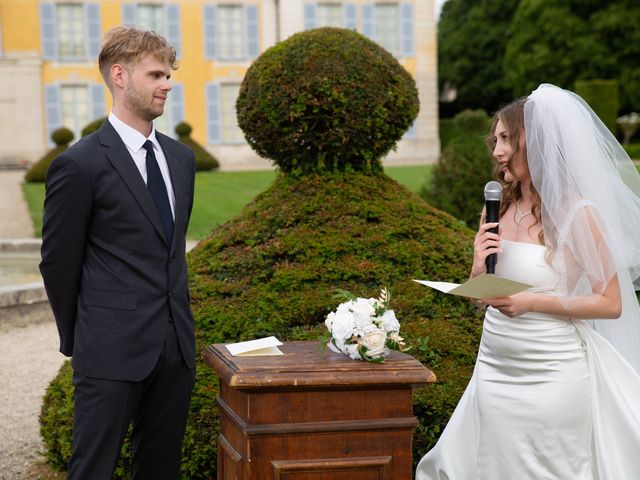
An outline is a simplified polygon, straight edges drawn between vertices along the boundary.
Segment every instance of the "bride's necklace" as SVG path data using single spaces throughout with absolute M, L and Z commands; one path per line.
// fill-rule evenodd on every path
M 514 220 L 516 226 L 520 226 L 522 221 L 526 216 L 531 215 L 531 211 L 523 212 L 519 207 L 519 202 L 517 199 L 515 203 Z

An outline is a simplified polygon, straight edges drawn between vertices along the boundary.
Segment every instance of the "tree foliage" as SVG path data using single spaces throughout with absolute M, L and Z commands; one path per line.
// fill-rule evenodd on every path
M 518 3 L 511 0 L 448 0 L 443 6 L 438 28 L 438 46 L 439 86 L 441 93 L 447 84 L 456 90 L 457 98 L 452 105 L 441 104 L 441 108 L 448 108 L 451 114 L 466 109 L 482 109 L 489 112 L 495 111 L 499 105 L 506 103 L 512 99 L 511 91 L 504 82 L 502 70 L 502 59 L 510 35 L 509 24 Z
M 453 106 L 453 113 L 468 108 L 482 108 L 489 112 L 495 111 L 502 103 L 529 93 L 541 83 L 547 82 L 573 90 L 576 80 L 605 79 L 618 79 L 620 86 L 621 113 L 640 109 L 640 31 L 640 4 L 634 0 L 494 0 L 490 1 L 448 0 L 444 6 L 438 34 L 439 40 L 440 89 L 447 83 L 457 89 L 458 98 Z

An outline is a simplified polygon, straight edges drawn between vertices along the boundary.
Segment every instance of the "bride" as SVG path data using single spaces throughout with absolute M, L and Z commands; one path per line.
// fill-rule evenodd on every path
M 544 83 L 525 99 L 517 100 L 496 113 L 490 135 L 498 180 L 504 185 L 498 235 L 488 231 L 499 224 L 483 222 L 475 236 L 472 277 L 485 272 L 485 257 L 497 252 L 496 275 L 532 285 L 529 290 L 509 297 L 488 299 L 482 338 L 473 376 L 437 445 L 419 462 L 415 480 L 640 480 L 640 311 L 632 283 L 640 277 L 640 176 L 620 145 L 584 101 L 571 92 Z

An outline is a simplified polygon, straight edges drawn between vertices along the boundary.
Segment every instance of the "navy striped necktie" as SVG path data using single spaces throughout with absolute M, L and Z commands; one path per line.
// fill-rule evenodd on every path
M 160 216 L 167 244 L 171 245 L 173 233 L 174 222 L 166 186 L 153 150 L 153 143 L 148 139 L 143 146 L 147 152 L 146 157 L 147 181 L 147 188 Z

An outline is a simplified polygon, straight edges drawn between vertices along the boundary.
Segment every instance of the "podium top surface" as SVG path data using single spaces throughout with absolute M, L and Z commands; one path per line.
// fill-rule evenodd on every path
M 314 341 L 285 342 L 279 348 L 285 355 L 267 356 L 232 356 L 223 344 L 211 345 L 204 350 L 204 360 L 229 387 L 241 389 L 295 387 L 321 387 L 348 388 L 377 385 L 417 386 L 436 381 L 435 375 L 417 360 L 409 355 L 392 350 L 384 363 L 374 363 L 351 359 L 345 355 L 333 352 L 326 348 L 324 352 L 320 342 Z

